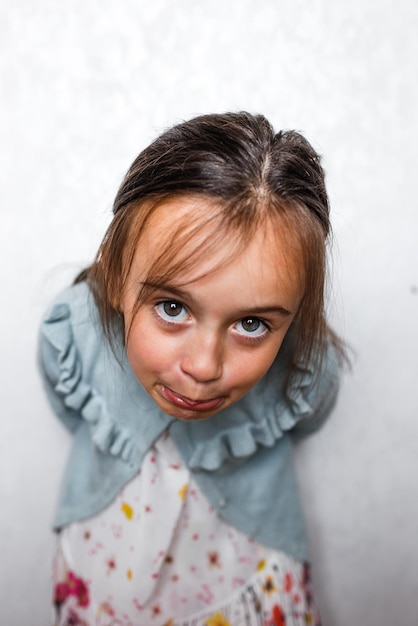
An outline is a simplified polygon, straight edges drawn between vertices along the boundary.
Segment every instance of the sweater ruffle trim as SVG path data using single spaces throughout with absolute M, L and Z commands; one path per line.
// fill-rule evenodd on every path
M 57 352 L 57 371 L 50 377 L 56 379 L 54 387 L 56 392 L 61 398 L 66 408 L 74 411 L 84 419 L 89 425 L 94 443 L 100 451 L 118 457 L 127 462 L 131 461 L 136 448 L 131 430 L 118 424 L 108 413 L 105 399 L 94 387 L 83 380 L 83 370 L 80 355 L 75 344 L 71 321 L 71 311 L 69 305 L 61 303 L 53 306 L 49 314 L 44 321 L 42 331 L 46 339 Z
M 193 453 L 188 463 L 191 468 L 212 471 L 216 470 L 227 460 L 231 458 L 240 459 L 251 456 L 259 446 L 272 447 L 287 432 L 291 430 L 302 420 L 311 416 L 314 410 L 307 399 L 308 391 L 312 388 L 314 376 L 311 370 L 300 367 L 295 373 L 292 384 L 288 388 L 286 396 L 287 402 L 281 401 L 262 408 L 265 417 L 257 422 L 247 420 L 240 424 L 219 432 L 209 439 L 196 443 Z M 242 409 L 244 415 L 245 405 Z

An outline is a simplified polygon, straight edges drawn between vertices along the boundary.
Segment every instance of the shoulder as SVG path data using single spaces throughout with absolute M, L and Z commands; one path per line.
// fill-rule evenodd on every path
M 69 287 L 56 296 L 52 303 L 48 308 L 42 320 L 42 324 L 52 324 L 61 319 L 70 319 L 72 325 L 90 323 L 98 321 L 98 313 L 92 292 L 86 282 L 82 282 Z
M 93 296 L 87 284 L 83 282 L 68 288 L 58 295 L 47 310 L 41 322 L 39 338 L 39 350 L 41 369 L 54 378 L 53 369 L 62 364 L 63 359 L 68 360 L 69 356 L 76 350 L 79 359 L 86 363 L 97 354 L 104 342 L 103 333 L 98 313 Z
M 91 351 L 95 352 L 106 345 L 107 341 L 104 335 L 103 328 L 93 294 L 86 282 L 81 282 L 66 289 L 57 296 L 47 310 L 41 322 L 40 333 L 41 346 L 46 341 L 56 348 L 61 349 L 66 345 L 74 344 L 84 358 L 88 358 Z

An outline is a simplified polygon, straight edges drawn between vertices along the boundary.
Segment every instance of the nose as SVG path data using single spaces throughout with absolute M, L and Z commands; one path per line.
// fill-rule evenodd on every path
M 221 339 L 217 337 L 215 333 L 196 332 L 193 336 L 189 336 L 181 361 L 181 368 L 183 372 L 198 382 L 208 382 L 219 379 L 222 375 L 223 367 L 223 343 Z

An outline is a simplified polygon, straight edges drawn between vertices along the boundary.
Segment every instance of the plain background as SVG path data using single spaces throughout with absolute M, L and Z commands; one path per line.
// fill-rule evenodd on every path
M 45 625 L 49 617 L 49 574 L 53 540 L 50 527 L 59 479 L 70 441 L 47 407 L 36 368 L 35 358 L 38 323 L 50 300 L 93 256 L 109 220 L 112 201 L 122 177 L 136 154 L 163 128 L 199 113 L 244 109 L 265 114 L 277 128 L 294 128 L 303 132 L 324 157 L 335 231 L 330 312 L 335 325 L 355 350 L 353 373 L 346 375 L 336 412 L 322 431 L 299 450 L 298 461 L 314 563 L 314 579 L 325 626 L 412 626 L 418 619 L 417 473 L 418 465 L 417 355 L 418 351 L 418 217 L 417 200 L 418 80 L 418 3 L 414 0 L 175 0 L 70 0 L 61 3 L 50 0 L 1 0 L 0 12 L 1 119 L 0 124 L 1 384 L 0 623 L 8 626 Z

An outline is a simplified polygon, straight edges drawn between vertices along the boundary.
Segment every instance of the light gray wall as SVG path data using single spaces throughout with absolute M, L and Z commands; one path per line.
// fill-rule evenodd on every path
M 413 0 L 257 0 L 70 0 L 62 3 L 49 0 L 2 0 L 0 14 L 1 117 L 0 121 L 1 393 L 2 431 L 1 436 L 0 623 L 10 626 L 48 624 L 48 581 L 53 538 L 49 530 L 59 477 L 68 448 L 68 438 L 52 416 L 42 392 L 35 366 L 36 335 L 40 317 L 50 300 L 93 255 L 109 218 L 111 202 L 122 176 L 135 154 L 166 126 L 197 113 L 243 109 L 265 113 L 277 127 L 301 129 L 324 156 L 335 226 L 332 319 L 356 352 L 353 373 L 346 377 L 336 412 L 323 431 L 300 450 L 298 462 L 309 525 L 316 584 L 325 626 L 410 626 L 418 620 L 417 478 L 418 438 L 417 390 L 418 308 L 417 110 L 418 4 Z

